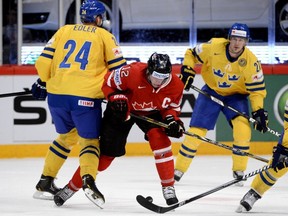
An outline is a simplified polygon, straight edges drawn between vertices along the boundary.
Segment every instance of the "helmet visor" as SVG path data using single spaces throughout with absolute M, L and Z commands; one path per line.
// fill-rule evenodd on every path
M 156 71 L 153 71 L 151 74 L 151 76 L 158 79 L 162 79 L 162 80 L 167 78 L 171 75 L 168 73 L 160 73 Z
M 170 76 L 170 74 L 168 73 L 165 74 L 157 72 L 158 71 L 153 71 L 150 76 L 150 81 L 152 85 L 154 88 L 158 88 L 166 82 Z

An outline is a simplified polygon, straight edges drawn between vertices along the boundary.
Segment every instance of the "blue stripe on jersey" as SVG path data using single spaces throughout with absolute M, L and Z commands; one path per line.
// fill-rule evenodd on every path
M 245 86 L 253 86 L 260 85 L 264 84 L 264 80 L 260 81 L 262 82 L 249 83 L 245 83 Z
M 42 52 L 40 56 L 51 59 L 53 59 L 53 55 L 43 53 Z
M 247 90 L 252 92 L 265 90 L 265 87 L 260 87 L 262 88 L 247 88 Z
M 108 64 L 109 65 L 114 64 L 114 63 L 122 61 L 124 59 L 123 56 L 119 58 L 116 58 L 107 62 Z
M 197 60 L 203 64 L 204 63 L 202 59 L 198 56 L 196 50 L 195 49 L 197 48 L 193 48 L 193 49 L 194 50 L 190 49 L 193 55 L 194 56 L 198 59 Z
M 55 48 L 45 47 L 44 50 L 47 51 L 55 52 Z
M 126 62 L 122 64 L 114 67 L 110 68 L 111 72 L 113 70 L 115 70 L 127 64 Z

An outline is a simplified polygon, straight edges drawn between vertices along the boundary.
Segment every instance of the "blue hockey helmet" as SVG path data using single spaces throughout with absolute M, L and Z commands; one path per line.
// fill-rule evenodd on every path
M 148 73 L 151 74 L 155 71 L 162 74 L 170 74 L 172 70 L 172 64 L 171 64 L 169 56 L 166 54 L 159 54 L 155 52 L 150 57 L 148 61 Z
M 248 26 L 246 24 L 238 23 L 234 23 L 230 29 L 229 28 L 228 38 L 231 39 L 229 38 L 233 36 L 236 37 L 240 37 L 245 38 L 249 40 L 250 36 L 250 32 Z
M 82 23 L 94 23 L 97 16 L 101 16 L 103 20 L 106 20 L 106 10 L 103 4 L 100 2 L 96 0 L 85 0 L 82 4 L 80 8 L 80 18 Z

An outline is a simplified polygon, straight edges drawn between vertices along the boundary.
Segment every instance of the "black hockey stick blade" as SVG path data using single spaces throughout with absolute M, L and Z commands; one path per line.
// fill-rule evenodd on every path
M 191 198 L 185 200 L 173 205 L 165 207 L 161 206 L 159 206 L 151 202 L 141 195 L 137 195 L 136 199 L 139 204 L 145 208 L 150 210 L 156 213 L 158 213 L 162 214 L 170 211 L 187 204 L 191 202 L 199 199 L 213 193 L 223 189 L 238 182 L 243 181 L 240 179 L 235 179 L 228 182 L 226 183 L 213 189 L 203 193 Z
M 272 167 L 271 165 L 266 165 L 266 166 L 251 172 L 245 175 L 244 175 L 242 179 L 234 179 L 219 186 L 210 190 L 195 196 L 170 206 L 165 207 L 161 206 L 159 206 L 150 201 L 141 195 L 137 195 L 136 199 L 139 204 L 145 208 L 150 210 L 156 213 L 160 213 L 160 214 L 168 212 L 182 206 L 211 194 L 218 191 L 244 180 L 247 180 L 247 178 L 254 176 L 260 173 L 261 172 L 266 170 Z
M 137 195 L 136 199 L 139 204 L 145 208 L 146 208 L 154 212 L 159 213 L 164 213 L 168 211 L 170 211 L 170 208 L 169 210 L 165 210 L 170 207 L 163 207 L 156 205 L 152 202 L 151 202 L 141 195 Z

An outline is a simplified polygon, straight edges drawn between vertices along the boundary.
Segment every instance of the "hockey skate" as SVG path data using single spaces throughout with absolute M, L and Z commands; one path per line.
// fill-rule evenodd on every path
M 242 171 L 233 171 L 233 178 L 238 179 L 242 179 L 244 175 L 244 172 Z M 240 181 L 236 183 L 235 186 L 241 187 L 245 186 L 244 185 L 243 181 Z
M 179 182 L 182 177 L 184 174 L 185 173 L 180 171 L 176 169 L 174 171 L 174 180 L 178 182 Z
M 241 200 L 240 203 L 239 207 L 236 210 L 237 213 L 247 212 L 251 210 L 255 202 L 259 199 L 261 199 L 261 196 L 252 189 L 250 189 L 244 196 Z
M 168 186 L 166 187 L 162 187 L 163 195 L 166 201 L 167 205 L 172 205 L 178 203 L 178 200 L 175 193 L 175 188 L 172 186 Z
M 67 185 L 57 193 L 54 196 L 54 203 L 58 206 L 62 206 L 67 200 L 73 196 L 76 192 L 72 190 L 67 186 L 69 185 Z
M 87 174 L 82 177 L 82 187 L 84 191 L 87 198 L 100 208 L 102 209 L 103 204 L 104 206 L 105 201 L 104 197 L 100 191 L 97 188 L 95 184 L 94 178 L 91 175 Z
M 47 176 L 41 175 L 41 177 L 39 181 L 36 186 L 36 192 L 33 194 L 33 198 L 38 199 L 49 200 L 53 200 L 54 195 L 60 190 L 54 183 L 54 178 L 50 176 Z

